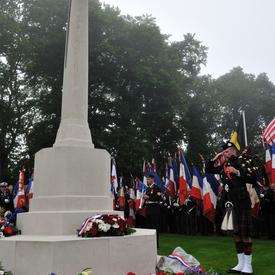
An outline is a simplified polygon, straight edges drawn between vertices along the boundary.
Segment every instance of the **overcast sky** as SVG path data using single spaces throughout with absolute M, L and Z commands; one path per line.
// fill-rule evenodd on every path
M 122 14 L 127 14 L 134 16 L 145 14 L 150 14 L 156 18 L 156 23 L 160 28 L 162 33 L 171 35 L 170 41 L 183 40 L 183 34 L 190 33 L 195 33 L 198 40 L 202 41 L 204 45 L 208 47 L 208 57 L 207 66 L 202 69 L 202 74 L 210 74 L 215 78 L 228 72 L 234 67 L 241 66 L 246 73 L 251 73 L 257 75 L 262 72 L 266 72 L 269 77 L 275 84 L 275 0 L 167 0 L 100 0 L 120 9 Z

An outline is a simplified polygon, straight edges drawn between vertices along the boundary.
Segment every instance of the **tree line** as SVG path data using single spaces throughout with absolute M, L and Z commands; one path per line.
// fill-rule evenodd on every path
M 104 5 L 97 0 L 89 0 L 89 103 L 88 120 L 95 147 L 107 149 L 115 159 L 120 173 L 140 175 L 143 161 L 153 158 L 163 171 L 168 155 L 176 153 L 178 145 L 185 144 L 188 162 L 198 164 L 200 153 L 207 157 L 219 149 L 223 139 L 228 138 L 236 126 L 241 111 L 245 111 L 247 120 L 247 130 L 249 142 L 260 152 L 260 138 L 265 125 L 275 116 L 275 87 L 266 74 L 255 75 L 246 73 L 238 66 L 216 80 L 209 75 L 200 76 L 200 68 L 207 63 L 207 47 L 192 34 L 185 34 L 181 41 L 171 42 L 168 35 L 162 34 L 153 17 L 146 15 L 135 17 L 121 15 L 119 9 Z M 32 167 L 35 153 L 43 148 L 52 146 L 60 122 L 66 25 L 68 10 L 68 0 L 5 0 L 0 3 L 0 179 L 12 180 L 16 178 L 20 167 Z

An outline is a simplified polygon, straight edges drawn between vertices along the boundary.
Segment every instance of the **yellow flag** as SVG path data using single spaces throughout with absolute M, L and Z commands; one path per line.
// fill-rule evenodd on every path
M 236 130 L 232 135 L 230 139 L 230 142 L 234 144 L 238 151 L 239 150 L 240 150 L 241 147 L 238 141 L 238 134 Z

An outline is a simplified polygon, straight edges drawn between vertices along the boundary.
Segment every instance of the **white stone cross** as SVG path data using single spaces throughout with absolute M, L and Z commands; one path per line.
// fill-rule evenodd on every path
M 65 49 L 63 85 L 62 106 L 61 122 L 58 131 L 54 147 L 66 146 L 94 148 L 88 123 L 88 64 L 89 66 L 88 57 L 88 0 L 79 0 L 77 1 L 70 1 L 69 6 L 69 19 L 66 36 L 66 44 Z

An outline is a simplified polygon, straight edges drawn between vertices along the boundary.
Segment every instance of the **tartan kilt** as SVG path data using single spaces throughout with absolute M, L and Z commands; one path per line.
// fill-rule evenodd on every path
M 234 234 L 243 238 L 247 237 L 251 237 L 253 226 L 252 219 L 251 210 L 245 210 L 247 209 L 239 211 L 237 212 L 239 213 L 235 213 L 234 232 Z

